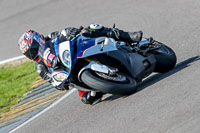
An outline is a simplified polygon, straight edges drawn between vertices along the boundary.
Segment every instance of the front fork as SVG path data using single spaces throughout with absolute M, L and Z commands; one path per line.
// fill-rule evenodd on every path
M 81 75 L 84 70 L 89 69 L 90 69 L 97 72 L 104 73 L 110 75 L 114 74 L 114 73 L 118 72 L 118 69 L 117 68 L 109 67 L 105 65 L 98 63 L 97 63 L 93 61 L 91 61 L 91 62 L 80 70 L 78 74 L 78 79 L 81 83 L 82 82 L 80 78 Z

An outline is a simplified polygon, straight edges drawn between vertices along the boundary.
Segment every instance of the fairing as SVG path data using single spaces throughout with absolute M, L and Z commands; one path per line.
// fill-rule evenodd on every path
M 126 66 L 127 70 L 130 71 L 132 76 L 136 78 L 137 77 L 140 79 L 142 77 L 147 73 L 151 73 L 153 71 L 153 67 L 155 63 L 154 57 L 151 57 L 145 58 L 135 53 L 125 53 L 119 50 L 118 49 L 117 43 L 111 38 L 104 37 L 94 38 L 89 38 L 79 35 L 78 34 L 75 38 L 70 41 L 66 41 L 59 44 L 58 43 L 58 37 L 55 42 L 55 50 L 57 57 L 58 55 L 61 61 L 69 71 L 66 74 L 69 76 L 71 71 L 73 67 L 76 63 L 78 59 L 84 58 L 95 55 L 103 53 L 107 53 L 107 55 L 119 61 Z M 65 53 L 65 51 L 69 51 L 70 57 L 70 64 L 66 63 L 64 58 L 63 57 L 63 53 Z M 152 67 L 150 68 L 148 72 L 143 70 L 145 70 L 143 63 L 146 60 L 148 60 Z M 143 38 L 139 44 L 142 45 L 147 44 L 145 43 L 150 43 L 147 39 Z

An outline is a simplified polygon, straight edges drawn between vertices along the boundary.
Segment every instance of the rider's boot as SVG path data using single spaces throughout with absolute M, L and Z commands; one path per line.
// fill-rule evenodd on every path
M 87 27 L 81 31 L 81 33 L 83 36 L 90 37 L 97 37 L 104 36 L 114 38 L 116 40 L 127 42 L 133 43 L 134 42 L 139 42 L 142 38 L 143 33 L 142 31 L 134 32 L 126 32 L 122 30 L 116 28 L 112 28 L 102 27 L 99 29 L 92 29 L 91 27 Z
M 137 31 L 139 32 L 128 32 L 128 34 L 130 38 L 131 41 L 134 42 L 140 42 L 142 38 L 143 32 L 141 31 Z
M 129 42 L 134 43 L 132 42 L 137 42 L 141 41 L 143 33 L 142 31 L 134 32 L 125 32 L 125 31 L 114 28 L 113 28 L 111 32 L 110 33 L 110 37 L 112 37 L 118 40 L 123 40 L 121 41 Z

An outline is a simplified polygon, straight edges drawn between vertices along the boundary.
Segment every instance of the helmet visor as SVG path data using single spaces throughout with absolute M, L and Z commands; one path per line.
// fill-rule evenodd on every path
M 40 46 L 38 42 L 34 40 L 33 41 L 31 46 L 24 54 L 26 57 L 32 60 L 36 60 L 38 56 L 38 54 L 39 46 Z

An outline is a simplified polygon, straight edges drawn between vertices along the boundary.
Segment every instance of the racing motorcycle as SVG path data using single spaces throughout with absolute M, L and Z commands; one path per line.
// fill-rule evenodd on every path
M 138 83 L 143 81 L 142 80 L 149 75 L 154 72 L 163 73 L 169 71 L 174 68 L 177 60 L 175 52 L 170 48 L 164 44 L 155 40 L 152 38 L 142 38 L 140 42 L 136 43 L 128 43 L 121 41 L 115 41 L 114 39 L 106 37 L 91 38 L 85 37 L 79 34 L 70 41 L 66 41 L 59 44 L 57 39 L 54 45 L 56 54 L 59 58 L 60 62 L 60 68 L 52 73 L 54 84 L 58 86 L 64 84 L 69 84 L 69 83 L 79 90 L 87 90 L 106 93 L 124 95 L 130 94 L 136 91 Z

